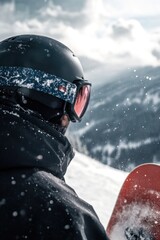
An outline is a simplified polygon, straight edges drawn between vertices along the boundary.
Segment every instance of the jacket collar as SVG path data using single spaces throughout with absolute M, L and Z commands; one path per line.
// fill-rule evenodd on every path
M 37 117 L 33 112 L 24 110 L 21 107 L 17 106 L 13 108 L 13 106 L 0 106 L 0 165 L 0 169 L 4 169 L 25 167 L 43 169 L 54 174 L 56 176 L 62 179 L 71 160 L 74 156 L 73 150 L 69 142 L 66 137 L 54 129 L 51 124 Z

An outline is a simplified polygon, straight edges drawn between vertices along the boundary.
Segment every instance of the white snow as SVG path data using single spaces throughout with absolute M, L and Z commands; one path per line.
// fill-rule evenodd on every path
M 111 155 L 115 150 L 114 159 L 117 160 L 119 159 L 121 155 L 124 150 L 126 151 L 131 149 L 137 149 L 143 146 L 151 144 L 160 140 L 160 139 L 159 135 L 158 137 L 149 137 L 145 139 L 138 141 L 129 141 L 126 139 L 120 139 L 119 143 L 115 146 L 108 141 L 104 146 L 100 145 L 96 145 L 92 151 L 93 153 L 100 152 L 101 152 L 102 157 L 102 161 L 106 162 L 106 159 L 109 166 L 110 165 L 112 160 L 113 159 Z M 158 162 L 158 158 L 157 160 L 155 156 L 153 156 L 153 162 Z M 133 166 L 131 169 L 136 166 L 134 165 L 134 163 Z M 129 167 L 126 169 L 130 169 Z M 106 157 L 107 154 L 107 159 Z
M 89 123 L 87 122 L 86 126 L 78 130 L 77 133 L 79 135 L 83 135 L 87 132 L 96 124 L 94 120 L 91 120 Z
M 75 157 L 72 161 L 68 169 L 65 179 L 67 184 L 74 188 L 74 189 L 80 197 L 89 203 L 93 206 L 101 221 L 105 228 L 110 217 L 117 197 L 122 184 L 128 173 L 112 168 L 86 156 L 77 152 L 76 153 Z
M 150 232 L 152 227 L 153 227 L 153 222 L 156 224 L 158 224 L 159 216 L 160 216 L 160 212 L 155 210 L 155 209 L 146 203 L 145 205 L 143 204 L 138 204 L 136 206 L 134 202 L 134 204 L 127 206 L 123 210 L 121 214 L 120 216 L 119 214 L 119 221 L 115 225 L 112 230 L 112 232 L 110 236 L 110 239 L 117 239 L 117 235 L 119 240 L 124 240 L 124 233 L 128 226 L 130 226 L 132 230 L 132 228 L 138 229 L 139 227 L 143 225 L 144 230 L 146 230 L 146 234 Z M 147 218 L 147 228 L 146 226 L 142 224 L 145 218 L 146 220 Z M 140 238 L 138 239 L 152 239 L 144 236 Z M 130 216 L 129 218 L 127 217 Z
M 151 90 L 146 92 L 144 89 L 141 89 L 140 92 L 135 93 L 137 94 L 131 94 L 124 100 L 123 105 L 128 106 L 130 106 L 134 104 L 140 104 L 146 106 L 148 106 L 150 104 L 154 106 L 155 107 L 159 105 L 160 101 L 160 95 L 159 91 L 157 90 L 158 92 L 155 92 L 155 91 L 151 89 Z

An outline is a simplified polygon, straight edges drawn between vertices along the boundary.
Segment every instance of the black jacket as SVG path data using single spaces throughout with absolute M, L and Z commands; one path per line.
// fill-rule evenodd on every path
M 7 240 L 27 239 L 32 240 L 106 240 L 107 238 L 105 231 L 99 221 L 92 207 L 87 203 L 79 198 L 73 190 L 65 182 L 63 178 L 69 163 L 73 157 L 73 150 L 67 139 L 53 128 L 50 124 L 42 120 L 29 111 L 25 111 L 17 106 L 16 108 L 1 105 L 0 108 L 0 240 Z

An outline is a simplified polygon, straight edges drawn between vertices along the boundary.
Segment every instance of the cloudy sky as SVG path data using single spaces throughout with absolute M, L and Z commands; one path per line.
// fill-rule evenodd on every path
M 41 34 L 49 36 L 61 41 L 67 45 L 81 58 L 83 66 L 88 74 L 88 76 L 92 75 L 92 78 L 97 78 L 103 70 L 108 76 L 121 70 L 132 67 L 149 65 L 158 66 L 160 63 L 160 1 L 158 0 L 100 0 L 37 0 L 0 0 L 0 40 L 12 35 L 26 33 Z

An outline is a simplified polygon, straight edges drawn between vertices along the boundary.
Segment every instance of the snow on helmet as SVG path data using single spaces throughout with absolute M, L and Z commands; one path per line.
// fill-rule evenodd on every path
M 46 120 L 51 121 L 64 114 L 68 114 L 70 120 L 74 122 L 81 120 L 87 108 L 90 96 L 90 89 L 91 85 L 88 81 L 84 80 L 83 70 L 79 60 L 70 49 L 58 41 L 44 36 L 32 35 L 19 35 L 7 39 L 0 42 L 0 87 L 4 89 L 7 88 L 14 89 L 18 95 L 17 99 L 18 103 L 24 107 L 33 109 L 40 113 Z

